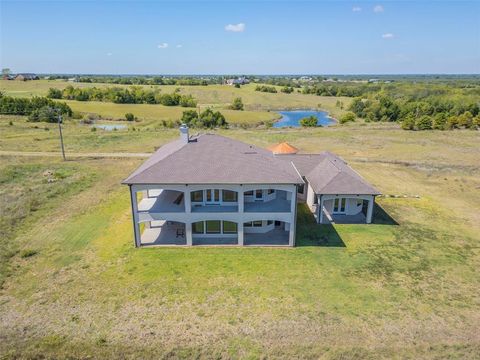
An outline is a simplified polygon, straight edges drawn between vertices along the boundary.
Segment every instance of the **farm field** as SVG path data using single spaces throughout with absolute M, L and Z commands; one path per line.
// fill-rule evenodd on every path
M 480 351 L 479 323 L 480 212 L 474 211 L 480 202 L 479 131 L 450 131 L 406 132 L 391 124 L 355 124 L 315 129 L 233 129 L 216 131 L 223 135 L 264 146 L 281 141 L 288 141 L 305 152 L 332 151 L 345 158 L 364 177 L 389 197 L 379 197 L 373 225 L 316 225 L 305 208 L 300 206 L 296 249 L 235 248 L 162 248 L 134 249 L 128 189 L 119 183 L 143 160 L 91 158 L 65 161 L 52 157 L 3 156 L 1 151 L 57 152 L 59 148 L 56 124 L 28 123 L 23 117 L 1 116 L 0 121 L 0 222 L 1 226 L 0 249 L 0 357 L 75 358 L 96 357 L 131 358 L 316 358 L 335 359 L 382 358 L 477 358 Z M 89 127 L 70 120 L 63 126 L 67 153 L 106 152 L 149 152 L 178 136 L 177 130 L 158 127 L 154 121 L 142 120 L 126 130 L 92 132 Z
M 345 97 L 333 97 L 309 95 L 296 93 L 288 94 L 278 93 L 274 94 L 255 91 L 255 84 L 249 84 L 238 89 L 234 87 L 225 85 L 191 86 L 179 86 L 167 85 L 155 86 L 145 85 L 144 88 L 157 88 L 166 93 L 171 93 L 178 88 L 182 94 L 191 94 L 198 102 L 198 106 L 201 110 L 210 107 L 221 111 L 232 126 L 240 126 L 245 125 L 254 126 L 261 125 L 267 122 L 271 123 L 280 116 L 275 110 L 288 109 L 322 109 L 328 111 L 333 117 L 337 117 L 344 113 L 352 99 Z M 73 110 L 85 113 L 96 113 L 107 119 L 124 119 L 125 112 L 133 112 L 140 120 L 159 125 L 161 120 L 179 120 L 182 114 L 187 108 L 170 106 L 139 104 L 118 104 L 103 102 L 96 102 L 66 101 Z M 49 88 L 63 89 L 68 86 L 81 87 L 126 87 L 125 85 L 80 83 L 74 83 L 65 81 L 47 80 L 42 80 L 25 82 L 0 80 L 0 90 L 7 95 L 18 97 L 46 96 Z M 237 111 L 229 110 L 228 107 L 236 97 L 241 97 L 245 107 L 245 111 Z M 337 100 L 344 104 L 343 110 L 336 106 Z

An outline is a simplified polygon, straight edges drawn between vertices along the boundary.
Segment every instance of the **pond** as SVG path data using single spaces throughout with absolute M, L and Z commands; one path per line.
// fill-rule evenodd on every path
M 127 127 L 128 126 L 121 124 L 96 124 L 98 125 L 93 125 L 93 127 L 104 130 L 108 131 L 126 129 Z
M 282 116 L 282 118 L 273 124 L 273 128 L 288 127 L 300 127 L 299 121 L 303 118 L 311 116 L 316 116 L 318 120 L 317 125 L 327 126 L 332 124 L 336 122 L 329 117 L 328 118 L 328 113 L 324 111 L 300 110 L 295 110 L 291 111 L 278 111 Z

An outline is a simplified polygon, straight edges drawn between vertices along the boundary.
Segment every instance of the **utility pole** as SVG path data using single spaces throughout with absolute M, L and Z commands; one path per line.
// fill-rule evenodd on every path
M 61 126 L 62 118 L 60 114 L 58 116 L 58 123 L 59 131 L 60 141 L 62 153 L 63 160 L 66 161 L 64 146 L 63 139 L 62 130 Z

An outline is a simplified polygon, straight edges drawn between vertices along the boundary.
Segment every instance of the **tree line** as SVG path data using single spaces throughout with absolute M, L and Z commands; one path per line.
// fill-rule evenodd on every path
M 433 129 L 444 130 L 460 128 L 474 129 L 480 127 L 480 108 L 479 103 L 472 98 L 464 97 L 427 97 L 420 100 L 412 99 L 395 99 L 394 97 L 382 93 L 366 98 L 358 97 L 353 100 L 349 108 L 357 116 L 371 122 L 385 121 L 396 122 L 400 122 L 403 128 L 407 130 L 428 130 Z
M 50 88 L 46 97 L 53 99 L 62 99 L 82 101 L 94 101 L 111 102 L 121 104 L 160 104 L 168 106 L 197 107 L 197 102 L 190 94 L 186 95 L 180 94 L 178 89 L 172 93 L 162 93 L 159 89 L 153 90 L 147 89 L 137 86 L 133 86 L 128 88 L 116 87 L 98 88 L 94 87 L 90 88 L 76 88 L 71 85 L 62 90 L 55 88 Z
M 71 116 L 73 113 L 71 108 L 67 104 L 55 101 L 44 97 L 22 98 L 18 98 L 4 95 L 0 92 L 0 114 L 19 115 L 24 115 L 28 116 L 29 121 L 33 121 L 58 122 L 58 115 Z

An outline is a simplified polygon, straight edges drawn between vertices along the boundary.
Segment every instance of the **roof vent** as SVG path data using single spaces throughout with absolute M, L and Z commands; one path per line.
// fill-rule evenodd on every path
M 183 143 L 188 143 L 189 141 L 189 129 L 187 125 L 186 124 L 182 124 L 179 129 L 180 129 L 180 137 Z

